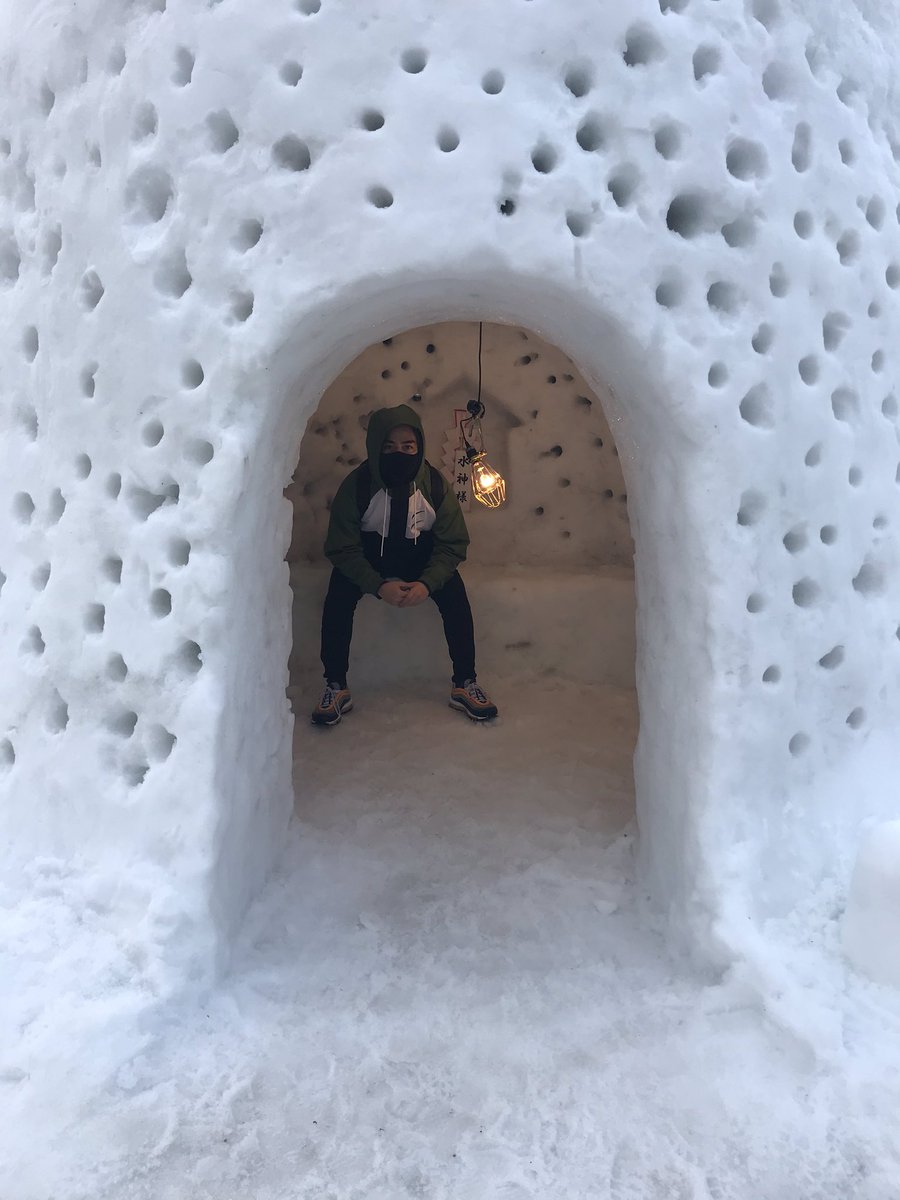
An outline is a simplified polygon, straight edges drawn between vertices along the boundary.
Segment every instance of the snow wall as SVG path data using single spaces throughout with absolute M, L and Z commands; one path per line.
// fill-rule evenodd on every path
M 628 490 L 637 590 L 637 683 L 642 717 L 635 778 L 645 881 L 678 938 L 708 959 L 725 960 L 765 914 L 782 912 L 822 871 L 844 871 L 861 822 L 896 815 L 900 579 L 897 560 L 898 144 L 889 85 L 896 38 L 874 31 L 855 5 L 686 0 L 517 0 L 466 6 L 311 0 L 17 2 L 5 6 L 0 113 L 0 302 L 4 343 L 0 491 L 0 777 L 4 874 L 10 895 L 27 888 L 35 861 L 62 860 L 105 892 L 97 921 L 139 926 L 177 976 L 209 971 L 277 853 L 291 809 L 290 718 L 284 695 L 290 646 L 288 485 L 305 427 L 329 383 L 369 344 L 427 322 L 484 320 L 530 328 L 569 355 L 606 403 Z
M 569 358 L 534 333 L 509 326 L 452 321 L 408 331 L 367 348 L 327 389 L 302 440 L 297 468 L 286 493 L 294 505 L 293 536 L 288 555 L 294 596 L 290 694 L 305 717 L 318 682 L 321 611 L 331 569 L 323 553 L 331 500 L 343 478 L 365 453 L 365 433 L 372 410 L 410 401 L 422 417 L 427 457 L 461 493 L 472 544 L 464 570 L 476 619 L 478 672 L 488 688 L 498 675 L 558 676 L 633 689 L 635 665 L 633 555 L 625 486 L 617 450 L 599 399 Z M 450 660 L 432 606 L 401 612 L 368 602 L 357 609 L 351 683 L 373 689 L 388 679 L 428 678 L 446 690 Z M 490 461 L 508 479 L 506 504 L 493 511 L 466 498 L 467 475 L 452 449 L 460 443 L 455 421 L 478 391 L 478 340 L 482 341 L 484 435 Z

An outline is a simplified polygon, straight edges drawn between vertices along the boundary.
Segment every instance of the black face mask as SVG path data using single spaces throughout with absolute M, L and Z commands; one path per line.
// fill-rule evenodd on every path
M 380 473 L 385 484 L 388 489 L 410 483 L 416 476 L 420 463 L 420 454 L 407 454 L 400 452 L 381 453 L 379 465 Z

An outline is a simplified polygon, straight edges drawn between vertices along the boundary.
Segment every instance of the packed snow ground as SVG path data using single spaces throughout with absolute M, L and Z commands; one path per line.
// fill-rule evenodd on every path
M 489 682 L 503 713 L 494 726 L 478 727 L 447 708 L 443 686 L 428 681 L 357 694 L 355 709 L 336 730 L 319 730 L 297 721 L 298 810 L 278 873 L 250 911 L 228 979 L 202 1002 L 158 1003 L 141 974 L 91 929 L 89 906 L 32 947 L 31 975 L 3 973 L 8 1028 L 3 1052 L 0 1197 L 9 1200 L 388 1200 L 407 1196 L 454 1200 L 784 1200 L 895 1200 L 900 1191 L 896 1114 L 900 1109 L 900 996 L 852 976 L 841 963 L 828 896 L 810 901 L 825 914 L 797 964 L 784 961 L 789 930 L 772 943 L 768 981 L 793 978 L 777 1020 L 765 1016 L 750 971 L 738 966 L 724 981 L 700 976 L 669 954 L 634 884 L 631 755 L 636 730 L 633 693 L 544 679 Z M 22 908 L 8 918 L 3 944 L 24 961 Z M 798 1034 L 808 1020 L 825 1054 Z M 59 922 L 60 905 L 49 899 L 45 912 Z

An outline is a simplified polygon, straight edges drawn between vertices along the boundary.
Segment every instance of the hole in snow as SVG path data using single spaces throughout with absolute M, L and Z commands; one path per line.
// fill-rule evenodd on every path
M 553 146 L 546 142 L 540 144 L 533 149 L 531 156 L 531 160 L 535 170 L 542 174 L 549 174 L 556 167 L 558 160 L 558 152 Z
M 718 47 L 710 45 L 702 45 L 695 50 L 692 60 L 695 81 L 700 82 L 708 76 L 716 74 L 719 70 L 721 62 L 721 52 Z
M 186 360 L 182 365 L 181 370 L 181 376 L 184 387 L 193 390 L 201 386 L 205 377 L 202 365 L 196 359 Z
M 254 310 L 254 297 L 253 293 L 244 291 L 232 292 L 230 306 L 232 315 L 235 320 L 242 323 L 248 320 Z
M 37 355 L 39 348 L 39 339 L 38 332 L 35 326 L 31 325 L 26 327 L 23 332 L 22 341 L 22 352 L 27 362 L 32 363 Z
M 811 138 L 812 134 L 811 127 L 805 121 L 796 125 L 792 148 L 792 165 L 799 174 L 808 170 L 811 164 Z
M 814 221 L 811 213 L 805 210 L 802 210 L 795 213 L 793 223 L 795 231 L 799 237 L 805 240 L 809 239 L 813 235 L 814 229 Z
M 593 84 L 593 75 L 591 67 L 585 64 L 579 64 L 568 67 L 564 76 L 564 85 L 575 98 L 582 98 L 591 91 Z
M 818 583 L 808 577 L 804 577 L 793 585 L 792 596 L 794 604 L 800 607 L 812 607 L 819 601 L 821 594 L 821 589 Z
M 498 94 L 502 91 L 505 84 L 505 79 L 503 73 L 498 70 L 494 69 L 487 72 L 482 78 L 481 85 L 484 92 L 490 95 L 494 95 Z
M 566 215 L 566 223 L 569 230 L 574 237 L 581 237 L 585 236 L 590 232 L 591 224 L 590 217 L 586 214 L 569 211 Z
M 726 153 L 726 167 L 728 171 L 734 178 L 744 181 L 760 178 L 766 174 L 768 169 L 766 152 L 761 144 L 744 138 L 737 138 L 730 145 Z
M 685 192 L 675 196 L 669 206 L 666 216 L 666 225 L 669 230 L 687 240 L 716 227 L 716 223 L 711 213 L 708 196 L 700 192 Z
M 798 369 L 800 376 L 804 383 L 811 386 L 818 380 L 820 373 L 820 366 L 818 360 L 815 355 L 809 355 L 801 359 L 798 365 Z
M 11 742 L 7 737 L 0 741 L 0 765 L 4 770 L 8 770 L 14 765 L 16 758 L 14 748 Z
M 65 511 L 66 507 L 66 501 L 60 489 L 56 487 L 51 493 L 48 505 L 48 519 L 51 524 L 57 524 Z
M 816 443 L 808 450 L 803 461 L 807 467 L 814 467 L 820 465 L 822 458 L 822 448 L 820 443 Z
M 167 616 L 171 613 L 172 605 L 172 601 L 171 594 L 165 589 L 160 588 L 154 590 L 150 596 L 150 604 L 151 610 L 158 619 Z
M 309 169 L 311 162 L 311 156 L 307 144 L 295 135 L 289 134 L 279 139 L 272 148 L 272 156 L 277 165 L 283 169 L 295 172 L 301 172 Z
M 798 732 L 792 736 L 788 744 L 790 754 L 795 757 L 802 755 L 809 747 L 811 743 L 810 736 L 803 732 Z
M 123 768 L 122 775 L 128 785 L 134 787 L 140 786 L 149 770 L 149 764 L 138 761 L 127 763 Z
M 192 439 L 186 445 L 184 449 L 184 457 L 190 461 L 202 466 L 210 462 L 214 455 L 214 449 L 212 445 L 209 441 L 201 439 Z
M 626 208 L 632 200 L 638 184 L 638 175 L 636 169 L 628 164 L 618 170 L 615 175 L 611 176 L 606 186 L 618 208 Z
M 373 186 L 367 190 L 366 196 L 370 204 L 379 209 L 384 209 L 392 206 L 394 199 L 393 195 L 387 188 L 380 186 Z
M 444 126 L 438 131 L 437 142 L 440 150 L 445 153 L 449 153 L 454 151 L 458 148 L 460 140 L 459 136 L 455 129 L 448 126 Z
M 707 304 L 711 310 L 727 314 L 733 314 L 741 304 L 741 294 L 739 289 L 736 285 L 729 282 L 720 280 L 713 283 L 707 291 Z
M 132 512 L 138 519 L 147 520 L 151 514 L 166 503 L 178 503 L 180 493 L 179 484 L 172 482 L 167 484 L 158 492 L 153 492 L 148 489 L 138 486 L 129 487 L 127 495 L 127 502 Z
M 91 603 L 85 610 L 83 618 L 83 626 L 86 632 L 99 634 L 103 632 L 105 625 L 105 609 L 104 605 L 97 603 Z
M 883 415 L 888 419 L 893 421 L 898 416 L 898 404 L 894 394 L 888 394 L 882 402 L 881 409 Z
M 749 215 L 743 215 L 722 226 L 721 231 L 723 238 L 730 247 L 737 248 L 751 245 L 756 241 L 757 233 L 756 219 Z
M 775 331 L 773 326 L 766 323 L 762 323 L 755 332 L 751 340 L 751 345 L 754 351 L 759 354 L 767 353 L 771 347 L 774 340 Z
M 107 660 L 107 679 L 112 679 L 114 683 L 123 683 L 129 671 L 125 663 L 125 659 L 119 654 L 110 654 Z
M 760 593 L 753 593 L 748 596 L 746 603 L 746 608 L 749 613 L 755 614 L 764 610 L 766 606 L 766 601 L 764 596 Z
M 771 398 L 767 385 L 760 382 L 749 390 L 740 403 L 739 410 L 743 420 L 754 427 L 768 429 L 773 427 L 774 423 Z
M 661 307 L 668 308 L 676 307 L 681 302 L 684 288 L 680 280 L 670 279 L 659 283 L 655 292 L 656 301 Z
M 97 272 L 89 269 L 82 277 L 80 284 L 81 303 L 86 310 L 91 311 L 97 307 L 104 294 L 104 288 Z
M 94 398 L 96 387 L 95 377 L 99 366 L 95 361 L 87 364 L 82 370 L 80 376 L 81 389 L 84 396 L 88 398 Z
M 879 231 L 883 226 L 885 218 L 886 210 L 884 202 L 879 196 L 873 196 L 869 201 L 865 210 L 865 217 L 870 226 Z
M 847 230 L 842 233 L 836 243 L 836 247 L 840 261 L 844 265 L 848 265 L 856 260 L 858 256 L 860 248 L 860 239 L 858 233 L 853 230 Z
M 785 269 L 782 263 L 776 262 L 772 267 L 769 278 L 769 285 L 771 294 L 777 298 L 782 298 L 787 295 L 790 286 L 790 282 Z
M 120 584 L 123 566 L 123 562 L 121 558 L 117 556 L 110 555 L 105 558 L 101 565 L 101 569 L 106 578 L 111 582 L 117 585 Z
M 156 135 L 158 128 L 158 117 L 156 107 L 146 100 L 137 106 L 133 115 L 131 135 L 132 141 L 137 142 L 144 141 Z
M 74 470 L 77 478 L 82 480 L 88 478 L 91 473 L 92 467 L 92 463 L 90 457 L 86 454 L 82 453 L 75 458 L 74 465 Z
M 851 141 L 845 138 L 840 140 L 838 144 L 839 151 L 842 162 L 846 165 L 851 165 L 855 162 L 856 156 L 856 151 Z
M 149 756 L 156 762 L 163 762 L 167 760 L 177 740 L 176 736 L 161 725 L 152 726 L 147 732 L 146 737 Z
M 63 733 L 67 727 L 69 720 L 68 705 L 54 688 L 54 697 L 49 706 L 46 719 L 46 726 L 51 733 Z
M 366 131 L 375 132 L 381 129 L 385 123 L 385 119 L 383 115 L 380 111 L 373 109 L 365 109 L 361 115 L 360 120 L 360 124 Z
M 200 645 L 194 641 L 186 641 L 181 646 L 176 656 L 176 660 L 182 671 L 186 674 L 196 674 L 202 669 L 202 653 Z
M 107 728 L 113 733 L 125 739 L 132 738 L 138 719 L 138 714 L 131 710 L 121 710 L 107 718 Z
M 768 683 L 778 683 L 781 679 L 782 674 L 780 667 L 773 665 L 765 669 L 762 678 L 763 682 Z
M 191 549 L 191 544 L 187 539 L 181 538 L 174 538 L 170 540 L 168 548 L 168 558 L 170 563 L 174 566 L 182 567 L 188 565 L 190 559 Z
M 896 263 L 890 263 L 885 272 L 885 279 L 887 284 L 892 290 L 896 290 L 900 285 L 900 266 Z
M 0 284 L 11 287 L 18 281 L 21 264 L 21 257 L 17 242 L 11 233 L 4 233 L 0 239 Z
M 195 63 L 194 55 L 185 47 L 179 47 L 175 53 L 175 63 L 171 78 L 173 83 L 177 86 L 182 87 L 190 84 Z
M 32 498 L 28 493 L 20 492 L 14 496 L 12 504 L 12 510 L 15 520 L 20 524 L 26 525 L 31 523 L 35 510 L 35 506 Z
M 19 647 L 21 653 L 38 657 L 42 656 L 46 648 L 39 627 L 33 625 L 29 630 Z
M 130 220 L 137 224 L 155 224 L 162 220 L 174 195 L 174 186 L 168 173 L 160 167 L 147 165 L 139 168 L 131 174 L 126 185 L 125 196 L 125 204 Z
M 678 126 L 673 123 L 658 126 L 654 133 L 654 146 L 658 154 L 666 160 L 671 160 L 677 157 L 681 149 L 682 143 L 682 135 Z
M 805 549 L 808 543 L 808 536 L 804 525 L 796 525 L 783 536 L 783 544 L 790 554 L 796 554 Z
M 858 466 L 853 465 L 848 472 L 848 481 L 850 486 L 857 487 L 862 483 L 864 476 L 862 469 Z
M 664 44 L 648 26 L 634 25 L 626 32 L 623 60 L 628 67 L 648 65 L 665 57 Z
M 593 152 L 602 149 L 607 139 L 607 130 L 604 122 L 597 114 L 590 114 L 583 119 L 576 132 L 576 141 L 580 148 L 587 152 Z
M 149 447 L 154 447 L 158 445 L 164 434 L 164 427 L 160 420 L 154 418 L 147 422 L 143 427 L 141 434 L 142 440 L 145 445 Z
M 865 562 L 851 582 L 855 591 L 862 595 L 868 596 L 879 595 L 885 591 L 885 574 L 882 567 L 872 562 Z
M 294 60 L 288 60 L 282 64 L 279 70 L 279 76 L 282 82 L 291 87 L 296 87 L 302 78 L 303 70 L 302 65 Z
M 406 72 L 412 74 L 417 74 L 422 72 L 427 64 L 428 60 L 428 54 L 423 48 L 409 48 L 402 53 L 400 62 L 402 69 Z
M 121 491 L 122 483 L 122 478 L 119 473 L 113 472 L 108 476 L 104 486 L 107 494 L 113 500 L 117 499 Z
M 236 249 L 245 252 L 257 245 L 263 233 L 263 224 L 256 218 L 247 218 L 240 222 L 232 242 Z
M 857 393 L 848 387 L 840 387 L 833 392 L 831 396 L 832 411 L 836 419 L 851 424 L 857 423 L 860 415 L 860 402 Z
M 721 362 L 715 362 L 710 367 L 708 373 L 708 382 L 711 387 L 720 388 L 727 383 L 729 376 L 728 370 L 725 364 Z
M 856 707 L 847 715 L 846 722 L 851 729 L 856 730 L 860 729 L 864 725 L 866 718 L 865 710 L 861 707 Z
M 239 132 L 229 112 L 224 109 L 207 115 L 206 122 L 211 148 L 216 153 L 223 154 L 236 145 L 239 139 Z
M 321 0 L 295 0 L 295 7 L 303 14 L 309 16 L 317 14 L 321 8 Z
M 837 527 L 833 525 L 824 525 L 819 532 L 819 536 L 822 543 L 826 545 L 831 545 L 836 542 L 838 535 Z
M 749 490 L 742 493 L 737 519 L 738 524 L 745 527 L 752 526 L 758 523 L 764 514 L 767 503 L 766 498 L 763 493 L 755 490 Z
M 833 670 L 840 666 L 843 662 L 845 657 L 845 651 L 843 645 L 837 645 L 824 655 L 818 661 L 818 665 L 824 669 L 829 670 Z
M 193 281 L 187 266 L 184 248 L 179 247 L 167 255 L 159 264 L 154 272 L 153 279 L 154 286 L 160 293 L 180 299 L 191 286 Z
M 835 311 L 827 313 L 822 322 L 824 348 L 831 353 L 837 349 L 852 324 L 848 315 L 842 312 Z
M 766 67 L 762 77 L 762 87 L 767 98 L 774 101 L 788 99 L 793 95 L 795 88 L 791 70 L 785 63 L 773 62 Z
M 126 62 L 126 54 L 124 48 L 120 45 L 115 45 L 110 52 L 107 61 L 107 69 L 110 74 L 115 75 L 119 75 L 124 69 Z

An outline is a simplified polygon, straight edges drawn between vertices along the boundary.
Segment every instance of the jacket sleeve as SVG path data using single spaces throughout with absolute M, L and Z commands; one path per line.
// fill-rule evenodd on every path
M 372 567 L 364 555 L 356 492 L 356 472 L 351 472 L 341 484 L 332 502 L 328 530 L 324 547 L 324 554 L 338 570 L 365 593 L 376 594 L 384 580 Z
M 432 594 L 442 587 L 466 558 L 469 538 L 463 514 L 453 489 L 447 484 L 442 501 L 436 512 L 436 519 L 432 531 L 434 539 L 432 554 L 420 577 L 420 581 L 426 585 Z

